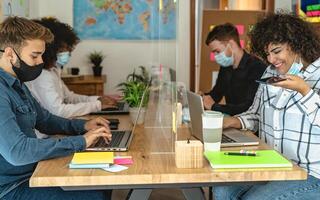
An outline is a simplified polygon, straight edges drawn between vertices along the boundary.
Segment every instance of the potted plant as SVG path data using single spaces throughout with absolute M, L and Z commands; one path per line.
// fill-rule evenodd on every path
M 91 52 L 88 56 L 89 62 L 94 65 L 92 67 L 94 76 L 101 76 L 102 68 L 101 64 L 103 60 L 105 57 L 101 51 L 95 51 Z
M 120 91 L 122 91 L 123 95 L 123 100 L 127 102 L 129 105 L 129 111 L 132 122 L 134 123 L 136 119 L 139 109 L 140 103 L 142 100 L 143 94 L 145 93 L 143 101 L 141 107 L 139 118 L 137 122 L 137 124 L 142 124 L 144 121 L 144 116 L 146 111 L 146 107 L 148 103 L 149 97 L 149 89 L 148 89 L 150 77 L 147 71 L 144 66 L 139 66 L 140 72 L 141 73 L 137 73 L 134 69 L 133 73 L 129 74 L 126 79 L 126 81 L 119 84 L 118 85 Z

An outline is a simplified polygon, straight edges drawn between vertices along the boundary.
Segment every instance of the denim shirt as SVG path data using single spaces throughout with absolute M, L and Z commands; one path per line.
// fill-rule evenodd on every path
M 84 150 L 86 145 L 84 137 L 81 134 L 85 133 L 84 126 L 85 120 L 69 120 L 50 114 L 47 110 L 43 109 L 40 105 L 32 96 L 26 86 L 13 76 L 7 73 L 0 67 L 0 195 L 5 192 L 6 188 L 13 188 L 10 186 L 15 185 L 31 176 L 35 168 L 38 161 L 58 157 L 66 156 L 75 152 Z M 61 138 L 37 139 L 35 133 L 35 129 L 47 134 L 68 134 L 73 136 Z

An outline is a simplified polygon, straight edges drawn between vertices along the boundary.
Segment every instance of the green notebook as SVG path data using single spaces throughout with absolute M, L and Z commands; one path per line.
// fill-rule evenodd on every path
M 255 151 L 257 155 L 255 156 L 248 156 L 230 155 L 226 155 L 223 153 L 227 152 L 231 152 L 229 151 L 220 151 L 214 152 L 208 151 L 204 153 L 205 157 L 207 158 L 210 163 L 211 167 L 216 169 L 225 168 L 260 168 L 283 167 L 292 167 L 292 163 L 285 158 L 276 151 L 274 150 L 258 150 L 260 151 Z

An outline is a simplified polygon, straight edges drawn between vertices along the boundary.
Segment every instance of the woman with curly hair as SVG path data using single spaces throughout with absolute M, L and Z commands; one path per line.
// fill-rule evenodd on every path
M 220 187 L 214 187 L 215 200 L 226 199 L 244 199 L 248 200 L 255 199 L 263 200 L 272 199 L 288 199 L 292 200 L 301 199 L 318 199 L 320 195 L 320 119 L 320 98 L 319 94 L 320 84 L 320 39 L 311 24 L 296 16 L 284 13 L 268 15 L 257 23 L 249 34 L 252 44 L 252 51 L 270 64 L 263 76 L 263 78 L 277 76 L 281 76 L 284 80 L 271 84 L 260 84 L 252 106 L 245 112 L 233 117 L 228 117 L 224 119 L 224 128 L 232 127 L 237 128 L 248 129 L 256 132 L 259 128 L 259 135 L 262 141 L 266 142 L 269 146 L 276 150 L 308 172 L 308 180 L 295 181 L 269 182 L 265 184 L 253 185 L 244 185 Z
M 39 77 L 33 81 L 26 83 L 33 95 L 41 104 L 41 105 L 52 113 L 59 116 L 68 118 L 87 114 L 91 112 L 99 111 L 103 108 L 108 107 L 116 101 L 106 96 L 102 97 L 96 96 L 88 96 L 76 94 L 69 90 L 62 80 L 61 77 L 61 68 L 68 63 L 71 53 L 75 47 L 80 41 L 73 29 L 68 24 L 60 22 L 55 18 L 43 18 L 40 20 L 33 20 L 36 22 L 49 29 L 54 34 L 54 41 L 46 46 L 46 49 L 42 57 L 45 65 L 44 69 Z

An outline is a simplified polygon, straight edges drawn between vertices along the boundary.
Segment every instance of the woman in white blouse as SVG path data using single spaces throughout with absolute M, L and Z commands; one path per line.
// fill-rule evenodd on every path
M 319 92 L 320 88 L 320 39 L 314 28 L 311 24 L 296 16 L 283 13 L 277 14 L 270 14 L 256 24 L 249 35 L 251 40 L 252 48 L 253 52 L 270 64 L 262 78 L 274 76 L 280 76 L 286 80 L 271 84 L 260 84 L 259 88 L 256 94 L 253 105 L 245 112 L 233 117 L 228 117 L 224 119 L 224 128 L 230 127 L 246 129 L 254 131 L 259 130 L 260 139 L 308 172 L 308 180 L 298 181 L 267 182 L 269 183 L 256 185 L 252 184 L 243 185 L 214 187 L 215 200 L 226 199 L 244 199 L 248 200 L 255 199 L 263 200 L 272 199 L 288 199 L 292 200 L 305 199 L 319 199 L 320 195 L 320 100 Z
M 34 97 L 39 101 L 41 105 L 52 113 L 59 116 L 67 118 L 85 115 L 89 113 L 98 111 L 115 103 L 113 99 L 108 97 L 88 96 L 76 94 L 68 89 L 61 78 L 62 67 L 68 63 L 72 51 L 79 41 L 79 39 L 73 30 L 69 25 L 60 22 L 54 18 L 43 18 L 40 20 L 33 20 L 48 28 L 54 34 L 54 42 L 46 46 L 46 49 L 43 58 L 45 65 L 44 69 L 39 77 L 33 81 L 27 83 L 27 85 Z

